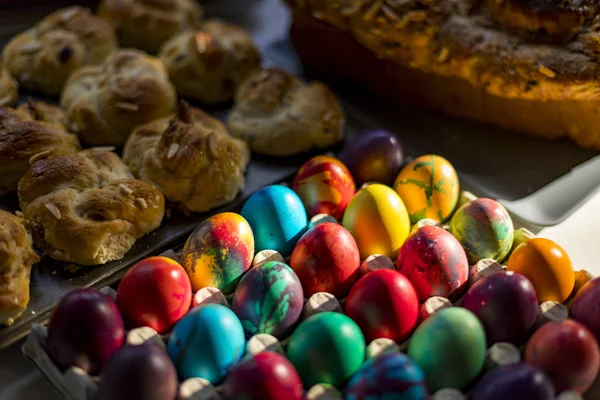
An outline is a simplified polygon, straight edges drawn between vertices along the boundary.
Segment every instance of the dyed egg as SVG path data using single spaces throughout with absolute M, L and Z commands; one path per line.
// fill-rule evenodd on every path
M 504 366 L 498 368 L 484 376 L 474 389 L 471 396 L 471 400 L 554 400 L 555 398 L 555 392 L 551 380 L 539 369 L 530 365 L 522 363 Z
M 371 272 L 360 279 L 352 288 L 346 302 L 346 314 L 359 325 L 368 342 L 380 338 L 387 338 L 399 342 L 405 340 L 417 324 L 419 309 L 419 300 L 414 288 L 405 276 L 395 270 L 381 269 Z
M 168 343 L 168 354 L 175 365 L 181 381 L 192 377 L 204 378 L 214 385 L 220 383 L 227 373 L 243 356 L 245 349 L 245 337 L 242 325 L 237 316 L 227 307 L 217 304 L 209 304 L 199 306 L 193 309 L 182 319 L 176 324 Z
M 299 170 L 293 182 L 292 187 L 295 192 L 299 195 L 305 207 L 309 217 L 321 214 L 327 214 L 337 219 L 341 219 L 346 208 L 355 193 L 355 185 L 352 176 L 344 164 L 340 161 L 334 158 L 327 156 L 316 156 L 305 163 Z
M 399 172 L 404 162 L 403 150 L 400 142 L 396 136 L 391 132 L 383 130 L 369 130 L 360 135 L 358 138 L 342 151 L 340 158 L 348 168 L 354 178 L 357 185 L 361 185 L 366 182 L 379 182 L 390 186 Z
M 357 245 L 351 234 L 343 227 L 337 224 L 327 222 L 318 225 L 306 233 L 298 242 L 292 254 L 290 265 L 300 279 L 306 298 L 318 292 L 328 292 L 340 297 L 345 295 L 356 281 L 358 277 L 360 264 L 360 257 Z
M 424 155 L 414 160 L 403 168 L 395 180 L 394 187 L 406 206 L 412 223 L 415 224 L 420 220 L 428 218 L 443 222 L 450 218 L 458 203 L 460 192 L 458 177 L 454 168 L 445 158 L 435 155 Z
M 222 396 L 224 400 L 279 400 L 283 399 L 298 400 L 303 400 L 303 388 L 301 380 L 293 365 L 282 355 L 272 352 L 264 352 L 249 358 L 236 366 L 229 374 L 225 382 Z
M 228 212 L 215 215 L 207 219 L 198 226 L 185 243 L 182 254 L 182 264 L 189 276 L 192 284 L 193 290 L 197 291 L 205 287 L 216 287 L 226 294 L 233 292 L 243 273 L 251 267 L 254 255 L 254 239 L 252 229 L 246 220 L 238 214 Z
M 525 362 L 543 370 L 553 382 L 556 393 L 572 390 L 582 394 L 592 385 L 598 373 L 600 365 L 600 353 L 597 342 L 589 330 L 574 320 L 567 320 L 560 322 L 551 322 L 547 323 L 537 330 L 527 344 L 525 351 Z
M 138 263 L 127 272 L 120 283 L 118 288 L 116 301 L 127 328 L 131 329 L 143 326 L 151 327 L 160 334 L 164 334 L 170 332 L 176 322 L 186 314 L 190 307 L 192 296 L 192 290 L 190 281 L 186 272 L 178 262 L 166 257 L 151 257 Z
M 397 269 L 408 278 L 415 288 L 421 302 L 433 296 L 450 297 L 455 297 L 462 294 L 468 280 L 469 266 L 466 255 L 461 245 L 450 233 L 439 227 L 433 226 L 424 226 L 410 234 L 398 254 Z
M 364 337 L 356 323 L 344 314 L 332 312 L 323 312 L 308 318 L 297 327 L 290 339 L 287 351 L 288 357 L 299 373 L 305 386 L 309 387 L 315 384 L 322 383 L 337 385 L 344 383 L 358 370 L 363 362 L 365 354 L 365 344 Z
M 425 379 L 422 370 L 405 355 L 401 353 L 386 354 L 367 360 L 350 381 L 346 390 L 346 400 L 381 399 L 392 399 L 397 398 L 407 400 L 424 400 L 430 398 L 424 381 Z
M 557 244 L 549 239 L 541 238 L 533 238 L 528 241 L 520 245 L 516 248 L 508 259 L 507 269 L 522 274 L 530 280 L 535 289 L 539 303 L 549 301 L 564 302 L 569 296 L 574 287 L 575 277 L 571 261 L 569 257 L 563 249 Z
M 276 261 L 271 261 L 251 269 L 244 275 L 235 292 L 232 305 L 232 309 L 240 319 L 247 336 L 264 333 L 280 338 L 286 335 L 299 318 L 302 312 L 304 298 L 302 287 L 298 278 L 292 269 L 284 263 Z
M 453 307 L 438 311 L 423 322 L 415 331 L 410 341 L 408 355 L 424 371 L 429 390 L 433 392 L 443 388 L 465 389 L 479 374 L 485 361 L 486 341 L 483 326 L 474 314 L 463 308 Z
M 538 311 L 538 306 L 536 292 L 530 281 L 522 275 L 510 271 L 494 273 L 479 280 L 470 287 L 463 299 L 461 306 L 473 312 L 483 324 L 487 334 L 487 340 L 489 345 L 499 342 L 519 343 L 524 340 L 535 322 Z
M 571 317 L 589 329 L 599 342 L 600 340 L 600 278 L 595 278 L 584 285 L 574 298 L 570 309 Z
M 346 210 L 343 220 L 343 226 L 352 234 L 356 241 L 360 252 L 361 259 L 365 259 L 372 254 L 381 254 L 395 259 L 410 230 L 410 224 L 409 217 L 403 202 L 397 194 L 387 186 L 379 184 L 371 184 L 359 191 L 351 201 Z
M 494 200 L 482 198 L 467 203 L 456 211 L 449 224 L 450 231 L 458 240 L 465 250 L 470 264 L 476 264 L 479 260 L 489 258 L 500 262 L 507 256 L 513 244 L 514 232 L 512 219 L 504 207 Z
M 247 200 L 242 209 L 241 214 L 249 223 L 254 234 L 256 252 L 268 249 L 277 251 L 284 257 L 289 256 L 298 240 L 306 230 L 308 223 L 306 211 L 301 200 L 294 191 L 286 187 L 278 185 L 271 185 L 256 192 Z

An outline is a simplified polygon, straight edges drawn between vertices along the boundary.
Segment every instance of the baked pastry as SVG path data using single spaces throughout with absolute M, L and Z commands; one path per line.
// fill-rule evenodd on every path
M 220 103 L 232 99 L 238 86 L 253 70 L 260 67 L 260 55 L 248 33 L 243 28 L 218 20 L 206 20 L 198 30 L 185 32 L 169 40 L 161 49 L 159 56 L 167 68 L 171 80 L 175 86 L 180 96 L 210 104 Z
M 600 93 L 596 79 L 600 71 L 598 57 L 600 46 L 600 6 L 596 0 L 487 0 L 483 1 L 467 0 L 364 0 L 308 1 L 288 0 L 293 10 L 292 38 L 296 50 L 305 66 L 311 73 L 322 77 L 349 80 L 388 96 L 423 107 L 443 111 L 450 114 L 490 123 L 504 128 L 545 138 L 570 137 L 582 146 L 600 149 L 600 132 L 596 128 L 600 123 Z
M 61 97 L 61 104 L 66 111 L 71 124 L 69 129 L 78 134 L 83 142 L 92 145 L 122 145 L 135 127 L 171 114 L 176 104 L 176 96 L 175 89 L 169 81 L 167 73 L 161 61 L 138 50 L 126 49 L 115 52 L 101 65 L 84 67 L 72 74 L 66 85 Z
M 181 102 L 176 114 L 168 118 L 161 119 L 136 129 L 129 139 L 124 150 L 124 160 L 138 178 L 148 182 L 159 189 L 167 199 L 180 204 L 182 208 L 190 211 L 203 212 L 231 202 L 244 187 L 244 173 L 249 162 L 250 152 L 245 142 L 230 137 L 224 125 L 199 109 L 190 107 L 187 103 Z
M 4 211 L 0 210 L 0 325 L 11 325 L 17 317 L 23 313 L 29 301 L 29 284 L 32 265 L 39 261 L 39 256 L 33 251 L 31 237 L 26 226 L 27 224 L 24 219 Z
M 64 112 L 57 107 L 40 102 L 29 101 L 15 109 L 7 107 L 0 107 L 0 194 L 17 190 L 18 183 L 29 167 L 31 163 L 38 159 L 77 152 L 80 146 L 77 136 L 67 131 L 64 125 L 66 118 Z
M 102 0 L 99 6 L 98 14 L 112 23 L 115 27 L 122 45 L 126 47 L 138 48 L 153 54 L 157 52 L 163 43 L 178 33 L 193 27 L 203 17 L 203 10 L 195 0 Z
M 55 11 L 47 16 L 32 28 L 14 37 L 6 46 L 3 53 L 3 60 L 9 70 L 22 86 L 32 91 L 40 92 L 49 95 L 59 95 L 67 79 L 72 72 L 81 66 L 99 64 L 113 51 L 117 48 L 116 38 L 113 28 L 105 21 L 94 15 L 87 9 L 78 6 L 74 6 Z
M 0 106 L 13 106 L 17 102 L 19 94 L 18 91 L 18 86 L 16 82 L 7 69 L 4 64 L 0 62 Z
M 161 223 L 164 213 L 164 198 L 159 191 L 146 183 L 133 178 L 131 172 L 117 155 L 105 149 L 97 148 L 37 161 L 32 165 L 20 182 L 18 190 L 20 206 L 25 217 L 32 224 L 32 234 L 35 244 L 52 258 L 84 265 L 94 265 L 120 259 L 133 245 L 137 239 L 157 228 Z
M 326 86 L 319 82 L 307 84 L 281 69 L 271 68 L 255 70 L 241 85 L 235 96 L 235 104 L 228 117 L 227 123 L 230 133 L 234 136 L 247 141 L 253 151 L 262 154 L 277 156 L 287 156 L 307 151 L 313 148 L 325 148 L 341 140 L 343 136 L 344 114 L 335 96 Z

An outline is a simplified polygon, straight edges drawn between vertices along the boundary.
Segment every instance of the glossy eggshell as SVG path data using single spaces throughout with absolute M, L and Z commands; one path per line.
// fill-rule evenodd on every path
M 482 325 L 475 315 L 464 308 L 454 307 L 438 311 L 423 322 L 415 331 L 409 343 L 408 355 L 424 371 L 429 389 L 434 392 L 442 388 L 455 388 L 461 390 L 465 389 L 479 374 L 483 366 L 485 358 L 486 344 L 485 332 Z
M 575 277 L 572 264 L 570 259 L 566 252 L 557 244 L 549 239 L 541 238 L 533 238 L 515 248 L 508 260 L 507 269 L 521 274 L 529 279 L 535 288 L 539 303 L 549 301 L 564 302 L 569 296 L 574 287 Z
M 193 290 L 197 291 L 205 287 L 215 287 L 227 294 L 233 292 L 243 273 L 250 268 L 254 256 L 255 244 L 252 230 L 248 222 L 238 214 L 228 212 L 219 214 L 209 218 L 200 224 L 190 236 L 186 242 L 182 254 L 182 264 L 189 276 L 192 284 Z
M 401 353 L 391 353 L 368 359 L 350 381 L 346 389 L 346 400 L 383 399 L 425 400 L 430 398 L 424 381 L 425 379 L 422 370 L 405 355 Z
M 361 259 L 365 259 L 372 254 L 380 254 L 395 259 L 410 230 L 410 220 L 404 204 L 398 195 L 389 187 L 379 184 L 371 184 L 359 191 L 351 201 L 346 210 L 343 220 L 343 225 L 354 237 L 359 248 Z
M 475 388 L 472 393 L 471 399 L 476 400 L 555 400 L 555 392 L 551 380 L 538 368 L 523 363 L 500 367 L 489 373 L 482 378 Z
M 449 224 L 449 230 L 458 240 L 465 250 L 470 264 L 474 266 L 479 260 L 487 258 L 502 261 L 508 254 L 512 246 L 514 237 L 514 231 L 512 219 L 504 207 L 499 203 L 490 199 L 481 198 L 470 202 L 459 208 L 453 216 Z
M 354 181 L 350 173 L 344 164 L 340 161 L 332 157 L 320 155 L 313 158 L 306 162 L 299 170 L 293 182 L 292 187 L 294 191 L 298 194 L 302 201 L 309 217 L 312 217 L 319 214 L 327 214 L 337 219 L 341 219 L 346 208 L 355 193 L 355 186 Z
M 509 342 L 519 344 L 524 340 L 535 322 L 538 311 L 538 303 L 534 287 L 528 279 L 522 275 L 510 272 L 500 272 L 484 277 L 471 286 L 464 297 L 461 306 L 473 312 L 483 324 L 486 331 L 489 345 L 499 342 Z
M 243 356 L 245 349 L 245 337 L 242 325 L 237 316 L 227 307 L 217 304 L 208 304 L 199 306 L 193 309 L 182 319 L 176 325 L 169 339 L 168 346 L 168 354 L 175 365 L 181 380 L 196 377 L 204 378 L 213 384 L 217 384 L 221 382 L 227 373 Z
M 589 330 L 579 323 L 573 320 L 568 320 L 560 322 L 551 322 L 547 323 L 537 330 L 528 342 L 525 351 L 525 362 L 539 368 L 545 372 L 553 382 L 557 394 L 567 390 L 572 390 L 582 394 L 592 385 L 598 373 L 600 365 L 600 353 L 597 342 Z
M 570 311 L 572 318 L 580 323 L 590 330 L 597 340 L 600 341 L 600 278 L 595 278 L 584 285 L 575 297 L 572 303 Z
M 232 309 L 240 319 L 246 333 L 247 337 L 261 333 L 266 333 L 281 338 L 286 335 L 298 320 L 302 312 L 304 298 L 301 283 L 294 271 L 284 263 L 276 261 L 272 261 L 253 268 L 244 275 L 235 292 L 232 304 Z
M 400 250 L 397 262 L 397 269 L 409 279 L 415 288 L 421 302 L 423 302 L 432 296 L 455 297 L 462 293 L 468 280 L 469 266 L 465 252 L 459 242 L 448 232 L 438 226 L 424 226 L 411 233 Z
M 309 297 L 318 292 L 329 292 L 340 298 L 347 293 L 358 278 L 360 263 L 360 257 L 357 245 L 351 234 L 343 227 L 337 224 L 327 222 L 318 225 L 306 233 L 298 242 L 292 254 L 290 265 L 298 276 L 302 285 L 305 297 Z
M 222 396 L 224 400 L 303 400 L 303 388 L 301 379 L 294 367 L 284 356 L 273 352 L 263 352 L 253 357 L 249 358 L 236 366 L 230 373 L 225 382 Z
M 296 368 L 306 388 L 319 383 L 324 383 L 336 386 L 345 382 L 358 370 L 364 360 L 365 352 L 365 345 L 364 336 L 355 322 L 345 315 L 333 312 L 324 312 L 312 316 L 301 323 L 295 330 L 290 339 L 287 351 L 288 357 Z
M 405 276 L 395 270 L 381 269 L 370 272 L 361 278 L 352 288 L 346 300 L 346 314 L 358 324 L 365 336 L 367 342 L 380 338 L 387 338 L 399 342 L 404 341 L 416 326 L 419 312 L 419 302 L 417 294 L 413 286 Z
M 264 250 L 275 250 L 285 257 L 289 256 L 298 240 L 306 230 L 308 223 L 306 211 L 300 198 L 292 189 L 279 185 L 271 185 L 256 192 L 247 200 L 242 209 L 241 214 L 249 223 L 254 234 L 256 252 Z
M 428 218 L 443 222 L 450 218 L 457 205 L 460 193 L 459 180 L 454 168 L 445 158 L 435 155 L 424 155 L 414 160 L 405 166 L 398 175 L 393 187 L 402 199 L 408 211 L 412 224 L 416 224 L 420 220 Z
M 185 315 L 190 307 L 192 295 L 191 283 L 186 272 L 180 264 L 168 257 L 151 257 L 138 263 L 126 273 L 119 285 L 117 293 L 117 304 L 122 315 L 127 328 L 131 329 L 143 326 L 151 327 L 160 334 L 168 333 L 179 319 Z

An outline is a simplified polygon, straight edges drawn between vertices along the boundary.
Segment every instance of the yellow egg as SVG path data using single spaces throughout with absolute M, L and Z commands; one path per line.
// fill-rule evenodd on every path
M 360 251 L 361 260 L 373 254 L 381 254 L 395 259 L 401 246 L 410 232 L 410 222 L 408 213 L 403 202 L 396 192 L 387 186 L 380 184 L 370 184 L 358 192 L 350 202 L 346 209 L 343 220 L 343 226 L 354 236 Z

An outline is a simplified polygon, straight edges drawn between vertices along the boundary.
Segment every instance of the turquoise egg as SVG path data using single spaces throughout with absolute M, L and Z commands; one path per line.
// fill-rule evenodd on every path
M 245 337 L 241 322 L 229 308 L 219 304 L 206 304 L 195 308 L 176 324 L 168 343 L 168 354 L 175 365 L 180 379 L 184 380 L 193 377 L 203 378 L 214 384 L 220 383 L 232 367 L 242 358 L 245 348 Z
M 308 224 L 306 211 L 300 198 L 292 189 L 279 185 L 271 185 L 256 192 L 247 200 L 242 209 L 241 214 L 249 223 L 254 234 L 256 252 L 268 249 L 278 251 L 284 258 L 291 254 L 296 243 L 305 231 Z

